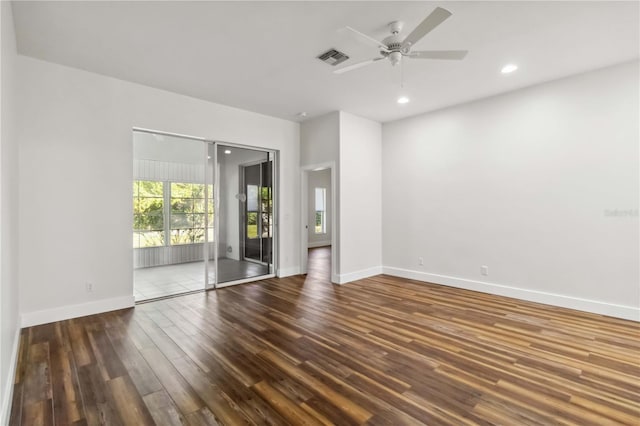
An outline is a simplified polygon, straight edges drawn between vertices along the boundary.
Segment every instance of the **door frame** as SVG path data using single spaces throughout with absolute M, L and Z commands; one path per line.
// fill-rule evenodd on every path
M 207 239 L 207 232 L 205 231 L 205 241 L 203 249 L 203 270 L 204 280 L 202 290 L 206 291 L 228 286 L 272 278 L 280 275 L 279 265 L 280 243 L 279 223 L 280 187 L 279 179 L 280 175 L 280 150 L 257 146 L 251 146 L 204 137 L 200 137 L 165 131 L 133 126 L 130 131 L 195 140 L 203 142 L 203 163 L 205 170 L 205 198 L 211 197 L 214 205 L 214 230 L 213 247 L 215 278 L 213 282 L 209 284 L 209 258 L 211 253 Z M 271 266 L 268 274 L 259 276 L 222 283 L 218 283 L 218 262 L 219 218 L 217 212 L 219 208 L 219 170 L 217 166 L 217 146 L 223 146 L 269 153 L 269 161 L 272 161 L 272 196 L 274 201 L 272 208 L 272 253 Z M 208 194 L 208 183 L 213 184 L 213 194 Z M 214 146 L 213 155 L 209 156 L 209 146 Z M 205 215 L 205 230 L 208 227 L 208 215 Z M 133 264 L 132 266 L 132 290 L 133 286 Z M 208 167 L 211 160 L 211 168 Z
M 331 283 L 339 283 L 339 258 L 340 246 L 338 238 L 339 220 L 336 213 L 339 209 L 337 203 L 338 198 L 336 180 L 336 163 L 332 161 L 309 165 L 301 166 L 301 231 L 300 274 L 307 274 L 308 255 L 309 199 L 310 195 L 308 189 L 308 180 L 310 172 L 327 169 L 331 169 L 331 273 Z

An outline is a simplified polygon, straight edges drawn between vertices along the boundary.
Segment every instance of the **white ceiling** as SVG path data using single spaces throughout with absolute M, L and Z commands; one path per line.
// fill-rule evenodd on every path
M 295 114 L 305 110 L 310 118 L 334 110 L 342 110 L 382 122 L 393 120 L 640 57 L 639 2 L 529 2 L 479 1 L 457 2 L 388 2 L 369 1 L 347 2 L 182 2 L 22 2 L 12 2 L 19 53 L 30 56 L 194 97 L 296 121 L 302 120 Z M 416 50 L 447 49 L 468 49 L 470 54 L 462 61 L 407 60 L 404 65 L 404 90 L 412 100 L 408 105 L 397 105 L 395 100 L 400 92 L 400 69 L 384 61 L 341 75 L 332 74 L 333 68 L 315 58 L 329 48 L 337 48 L 352 57 L 343 66 L 377 56 L 376 48 L 360 41 L 343 27 L 348 25 L 379 39 L 388 35 L 386 24 L 394 20 L 404 20 L 406 36 L 436 5 L 450 10 L 454 15 L 414 46 Z M 500 67 L 509 62 L 518 63 L 519 71 L 507 76 L 500 74 Z

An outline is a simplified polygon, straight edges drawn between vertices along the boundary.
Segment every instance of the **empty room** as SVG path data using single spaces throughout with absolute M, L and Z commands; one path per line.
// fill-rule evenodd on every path
M 640 425 L 640 2 L 628 1 L 0 1 L 0 425 Z

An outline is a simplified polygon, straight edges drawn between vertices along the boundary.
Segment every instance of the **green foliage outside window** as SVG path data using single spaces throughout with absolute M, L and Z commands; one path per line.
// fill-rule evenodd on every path
M 261 187 L 261 204 L 262 212 L 261 216 L 262 224 L 262 237 L 265 238 L 272 236 L 272 221 L 273 203 L 273 199 L 270 187 Z
M 205 210 L 205 188 L 204 184 L 182 183 L 168 183 L 156 181 L 133 181 L 133 203 L 134 213 L 133 236 L 133 248 L 139 248 L 163 246 L 169 244 L 174 245 L 200 243 L 204 242 L 205 228 L 205 215 L 208 214 L 208 235 L 209 241 L 213 241 L 213 204 L 210 199 Z M 169 205 L 165 206 L 165 185 L 167 185 Z M 212 194 L 212 185 L 208 185 L 209 194 Z M 166 227 L 169 231 L 168 240 L 166 234 Z M 168 225 L 164 222 L 168 218 Z
M 272 236 L 272 216 L 273 204 L 271 188 L 267 187 L 261 187 L 259 188 L 255 185 L 247 185 L 247 193 L 248 197 L 246 219 L 246 237 L 250 239 L 254 239 L 259 237 L 259 220 L 261 221 L 260 226 L 263 238 Z M 259 201 L 260 207 L 257 206 Z
M 164 245 L 164 212 L 163 183 L 152 181 L 133 181 L 133 205 L 134 209 L 133 242 L 134 248 L 160 246 Z
M 258 230 L 257 219 L 258 213 L 256 212 L 248 212 L 247 215 L 247 237 L 251 239 L 257 238 L 258 236 Z
M 202 184 L 184 183 L 171 183 L 171 189 L 170 238 L 171 245 L 200 243 L 205 241 L 205 216 L 208 212 L 209 228 L 213 228 L 213 206 L 211 201 L 209 201 L 207 211 L 205 211 L 205 186 Z M 211 195 L 212 186 L 210 185 L 209 190 Z

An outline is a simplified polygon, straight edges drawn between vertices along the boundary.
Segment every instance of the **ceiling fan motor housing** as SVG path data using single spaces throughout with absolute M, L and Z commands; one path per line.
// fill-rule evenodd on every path
M 383 42 L 387 47 L 390 50 L 400 50 L 400 49 L 402 45 L 402 39 L 399 35 L 395 34 L 390 36 L 389 36 L 384 39 Z
M 397 64 L 401 61 L 403 53 L 402 50 L 402 38 L 397 34 L 393 34 L 382 41 L 386 45 L 389 52 L 386 56 L 394 67 Z M 395 23 L 389 24 L 391 25 Z

